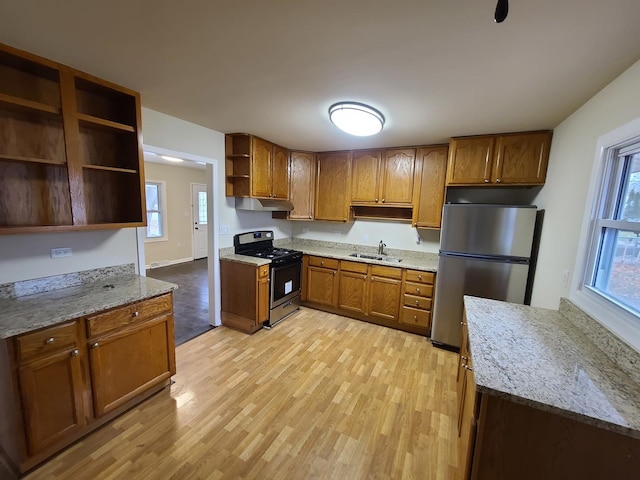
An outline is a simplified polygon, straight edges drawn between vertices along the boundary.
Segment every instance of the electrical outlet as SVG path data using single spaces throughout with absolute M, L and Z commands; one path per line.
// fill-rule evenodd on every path
M 309 233 L 309 228 L 307 227 L 303 227 L 302 229 L 302 233 Z
M 52 248 L 51 251 L 51 258 L 54 259 L 67 257 L 71 257 L 72 255 L 72 249 L 69 247 L 65 247 L 61 248 Z
M 563 274 L 563 278 L 562 283 L 563 283 L 563 287 L 566 288 L 569 286 L 570 272 L 569 270 L 565 270 Z
M 230 233 L 230 226 L 228 225 L 220 225 L 219 230 L 220 235 L 229 235 Z
M 333 235 L 335 236 L 339 236 L 340 235 L 340 231 L 333 231 Z
M 363 234 L 363 243 L 366 244 L 369 242 L 369 235 L 367 234 Z

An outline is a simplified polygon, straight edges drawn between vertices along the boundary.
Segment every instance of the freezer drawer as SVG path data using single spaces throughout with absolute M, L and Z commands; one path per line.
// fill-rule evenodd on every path
M 485 259 L 440 255 L 439 260 L 438 272 L 436 279 L 435 300 L 431 340 L 435 342 L 459 348 L 461 340 L 461 324 L 463 309 L 463 295 L 470 295 L 516 303 L 523 303 L 525 295 L 529 265 L 525 264 L 506 263 L 492 259 Z

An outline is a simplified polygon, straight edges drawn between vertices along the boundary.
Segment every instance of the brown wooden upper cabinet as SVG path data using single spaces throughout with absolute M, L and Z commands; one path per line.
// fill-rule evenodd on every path
M 351 187 L 351 151 L 340 151 L 338 152 L 324 152 L 317 155 L 316 193 L 315 198 L 315 220 L 340 221 L 345 222 L 350 220 L 350 208 L 349 204 Z
M 289 199 L 289 154 L 288 150 L 258 137 L 243 133 L 227 134 L 225 138 L 226 160 L 225 164 L 226 178 L 226 196 L 285 199 Z
M 441 227 L 442 210 L 445 194 L 445 182 L 448 146 L 428 146 L 417 148 L 415 173 L 414 200 L 412 223 L 415 228 L 437 229 Z
M 138 93 L 65 66 L 8 46 L 0 44 L 0 234 L 109 228 L 137 227 L 146 225 L 143 160 L 142 155 L 140 101 Z
M 411 148 L 362 151 L 352 151 L 352 180 L 351 205 L 382 206 L 412 206 L 413 194 L 415 160 L 416 150 Z
M 477 185 L 488 185 L 492 186 L 507 185 L 543 185 L 545 181 L 552 135 L 551 131 L 532 132 L 468 137 L 452 138 L 450 142 L 446 184 L 450 186 Z
M 292 151 L 290 155 L 290 200 L 294 208 L 289 213 L 287 218 L 291 220 L 312 220 L 314 216 L 315 183 L 316 167 L 316 154 L 308 152 L 300 152 Z

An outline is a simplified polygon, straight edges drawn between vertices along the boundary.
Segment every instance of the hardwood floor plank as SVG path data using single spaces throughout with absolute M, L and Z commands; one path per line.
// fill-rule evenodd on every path
M 130 478 L 146 480 L 187 479 L 268 479 L 275 478 L 310 479 L 454 479 L 458 473 L 455 382 L 457 356 L 453 353 L 433 348 L 423 337 L 305 308 L 273 329 L 260 331 L 250 336 L 223 327 L 212 330 L 177 348 L 177 372 L 172 385 L 59 454 L 25 478 L 29 480 L 77 480 L 89 478 L 100 480 Z

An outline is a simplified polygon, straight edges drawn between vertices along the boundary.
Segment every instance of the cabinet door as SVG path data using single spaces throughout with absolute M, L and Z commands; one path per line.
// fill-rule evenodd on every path
M 94 412 L 96 417 L 100 417 L 132 399 L 152 386 L 170 378 L 175 372 L 174 341 L 173 334 L 173 319 L 171 313 L 132 328 L 126 329 L 116 334 L 99 339 L 89 345 L 89 354 L 93 392 Z
M 289 213 L 288 219 L 303 220 L 310 220 L 314 218 L 315 178 L 315 169 L 316 165 L 315 154 L 311 153 L 297 152 L 291 152 L 290 193 L 290 200 L 293 204 L 294 208 Z
M 415 190 L 414 195 L 413 226 L 419 228 L 430 228 L 437 229 L 441 227 L 441 219 L 445 193 L 445 179 L 448 147 L 419 148 L 417 152 Z
M 481 137 L 477 137 L 455 138 L 451 140 L 449 150 L 449 157 L 447 171 L 447 185 L 469 185 L 490 183 L 491 179 L 491 173 L 494 156 L 494 149 L 495 137 L 491 136 L 485 136 Z
M 273 146 L 272 169 L 272 193 L 274 198 L 283 199 L 289 199 L 289 154 L 288 149 L 275 145 Z
M 366 297 L 367 273 L 345 272 L 340 272 L 339 291 L 339 298 L 338 307 L 345 310 L 358 313 L 365 314 L 366 310 Z
M 465 370 L 464 378 L 463 393 L 463 398 L 460 415 L 461 419 L 460 439 L 459 450 L 459 467 L 463 474 L 461 478 L 470 480 L 477 428 L 477 415 L 476 411 L 478 403 L 478 396 L 472 370 Z
M 28 450 L 31 455 L 60 440 L 73 431 L 86 424 L 86 415 L 82 399 L 84 387 L 79 349 L 72 347 L 67 349 L 34 361 L 21 367 L 19 371 L 20 385 Z
M 381 203 L 386 204 L 398 204 L 411 206 L 413 198 L 414 178 L 414 169 L 416 149 L 393 149 L 385 151 L 384 157 L 383 179 L 381 195 Z
M 257 137 L 253 137 L 252 144 L 252 171 L 251 175 L 252 189 L 252 196 L 257 197 L 270 198 L 272 194 L 272 162 L 273 146 L 271 143 Z
M 331 152 L 318 154 L 317 161 L 316 195 L 315 202 L 315 220 L 340 221 L 345 222 L 350 219 L 349 210 L 349 199 L 351 183 L 351 169 L 350 152 Z
M 381 178 L 380 177 L 380 170 L 382 158 L 382 151 L 378 150 L 371 151 L 354 151 L 352 161 L 351 204 L 376 204 L 380 200 L 379 195 Z
M 548 161 L 551 138 L 551 132 L 528 134 L 498 136 L 497 144 L 496 167 L 494 171 L 492 180 L 496 183 L 511 184 L 543 185 L 545 181 Z
M 370 276 L 369 287 L 368 313 L 371 317 L 394 321 L 398 321 L 399 304 L 401 285 L 401 280 L 375 276 Z
M 257 324 L 265 322 L 269 317 L 270 288 L 269 276 L 258 279 L 258 293 L 257 306 L 258 304 Z
M 322 268 L 310 266 L 307 271 L 307 301 L 335 307 L 337 302 L 336 274 L 336 270 Z

